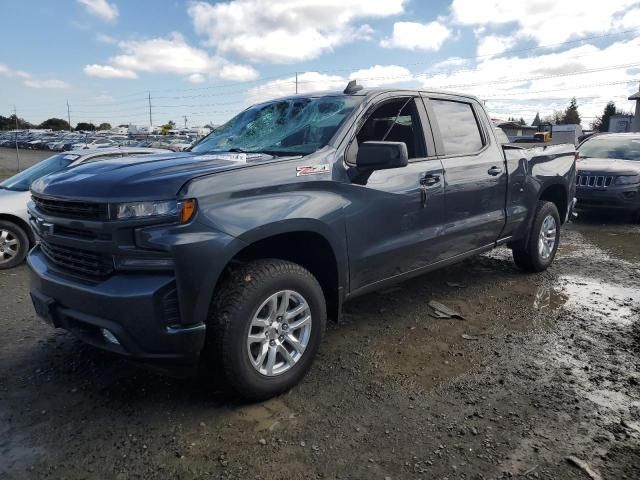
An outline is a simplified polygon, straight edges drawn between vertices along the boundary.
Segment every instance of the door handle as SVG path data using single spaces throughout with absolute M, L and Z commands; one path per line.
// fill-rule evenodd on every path
M 426 186 L 432 186 L 440 182 L 441 180 L 440 176 L 439 175 L 431 174 L 426 174 L 421 178 L 420 183 L 421 185 Z
M 503 171 L 502 168 L 496 166 L 492 166 L 488 171 L 488 174 L 494 176 L 500 175 Z

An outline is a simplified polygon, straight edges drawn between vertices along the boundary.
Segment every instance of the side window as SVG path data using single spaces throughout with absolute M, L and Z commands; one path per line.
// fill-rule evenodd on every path
M 368 141 L 381 141 L 404 142 L 407 148 L 409 159 L 426 157 L 426 150 L 424 144 L 424 138 L 414 98 L 401 98 L 386 102 L 376 108 L 364 123 L 356 137 L 358 145 Z
M 441 137 L 446 155 L 472 154 L 477 152 L 482 149 L 484 145 L 483 140 L 476 117 L 470 104 L 455 101 L 430 99 L 430 102 L 434 110 Z

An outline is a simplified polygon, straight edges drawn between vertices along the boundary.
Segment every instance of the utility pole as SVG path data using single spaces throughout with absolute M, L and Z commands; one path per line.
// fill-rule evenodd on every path
M 298 93 L 298 72 L 295 72 L 295 90 L 296 96 Z
M 69 131 L 70 133 L 72 129 L 71 125 L 70 112 L 70 108 L 68 100 L 67 101 L 66 103 L 68 116 Z
M 150 90 L 148 93 L 149 117 L 149 122 L 150 130 L 151 132 L 152 124 L 152 110 L 151 101 Z
M 16 106 L 14 104 L 14 113 L 16 129 L 15 136 L 16 157 L 17 159 L 17 169 L 19 173 L 20 171 L 20 161 L 18 145 L 18 129 L 19 125 L 18 124 L 18 119 Z
M 184 120 L 184 122 L 185 130 L 187 127 L 187 118 L 188 118 L 187 116 L 183 116 Z

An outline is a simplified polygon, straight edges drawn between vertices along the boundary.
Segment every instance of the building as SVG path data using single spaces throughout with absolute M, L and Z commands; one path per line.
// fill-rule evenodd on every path
M 632 124 L 634 119 L 634 115 L 613 115 L 610 117 L 608 131 L 610 133 L 620 133 L 631 132 Z
M 494 124 L 504 132 L 510 140 L 520 137 L 526 136 L 527 137 L 532 137 L 537 131 L 537 127 L 533 126 L 523 125 L 517 122 L 507 121 L 509 122 L 502 122 L 498 120 L 494 120 Z
M 640 132 L 640 87 L 639 91 L 629 97 L 628 100 L 632 100 L 635 101 L 635 107 L 634 116 L 632 121 L 631 126 L 629 131 L 634 132 Z
M 570 143 L 576 145 L 579 143 L 579 138 L 583 135 L 583 131 L 581 125 L 571 124 L 566 125 L 554 125 L 552 130 L 553 134 L 552 141 L 553 144 Z

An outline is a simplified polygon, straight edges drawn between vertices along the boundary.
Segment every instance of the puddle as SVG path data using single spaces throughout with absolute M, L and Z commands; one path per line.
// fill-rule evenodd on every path
M 637 319 L 640 308 L 640 290 L 634 288 L 624 287 L 579 276 L 567 275 L 559 278 L 559 284 L 557 288 L 566 296 L 565 308 L 571 310 L 581 310 L 581 313 L 587 313 L 599 319 L 610 321 L 623 325 L 631 325 Z

